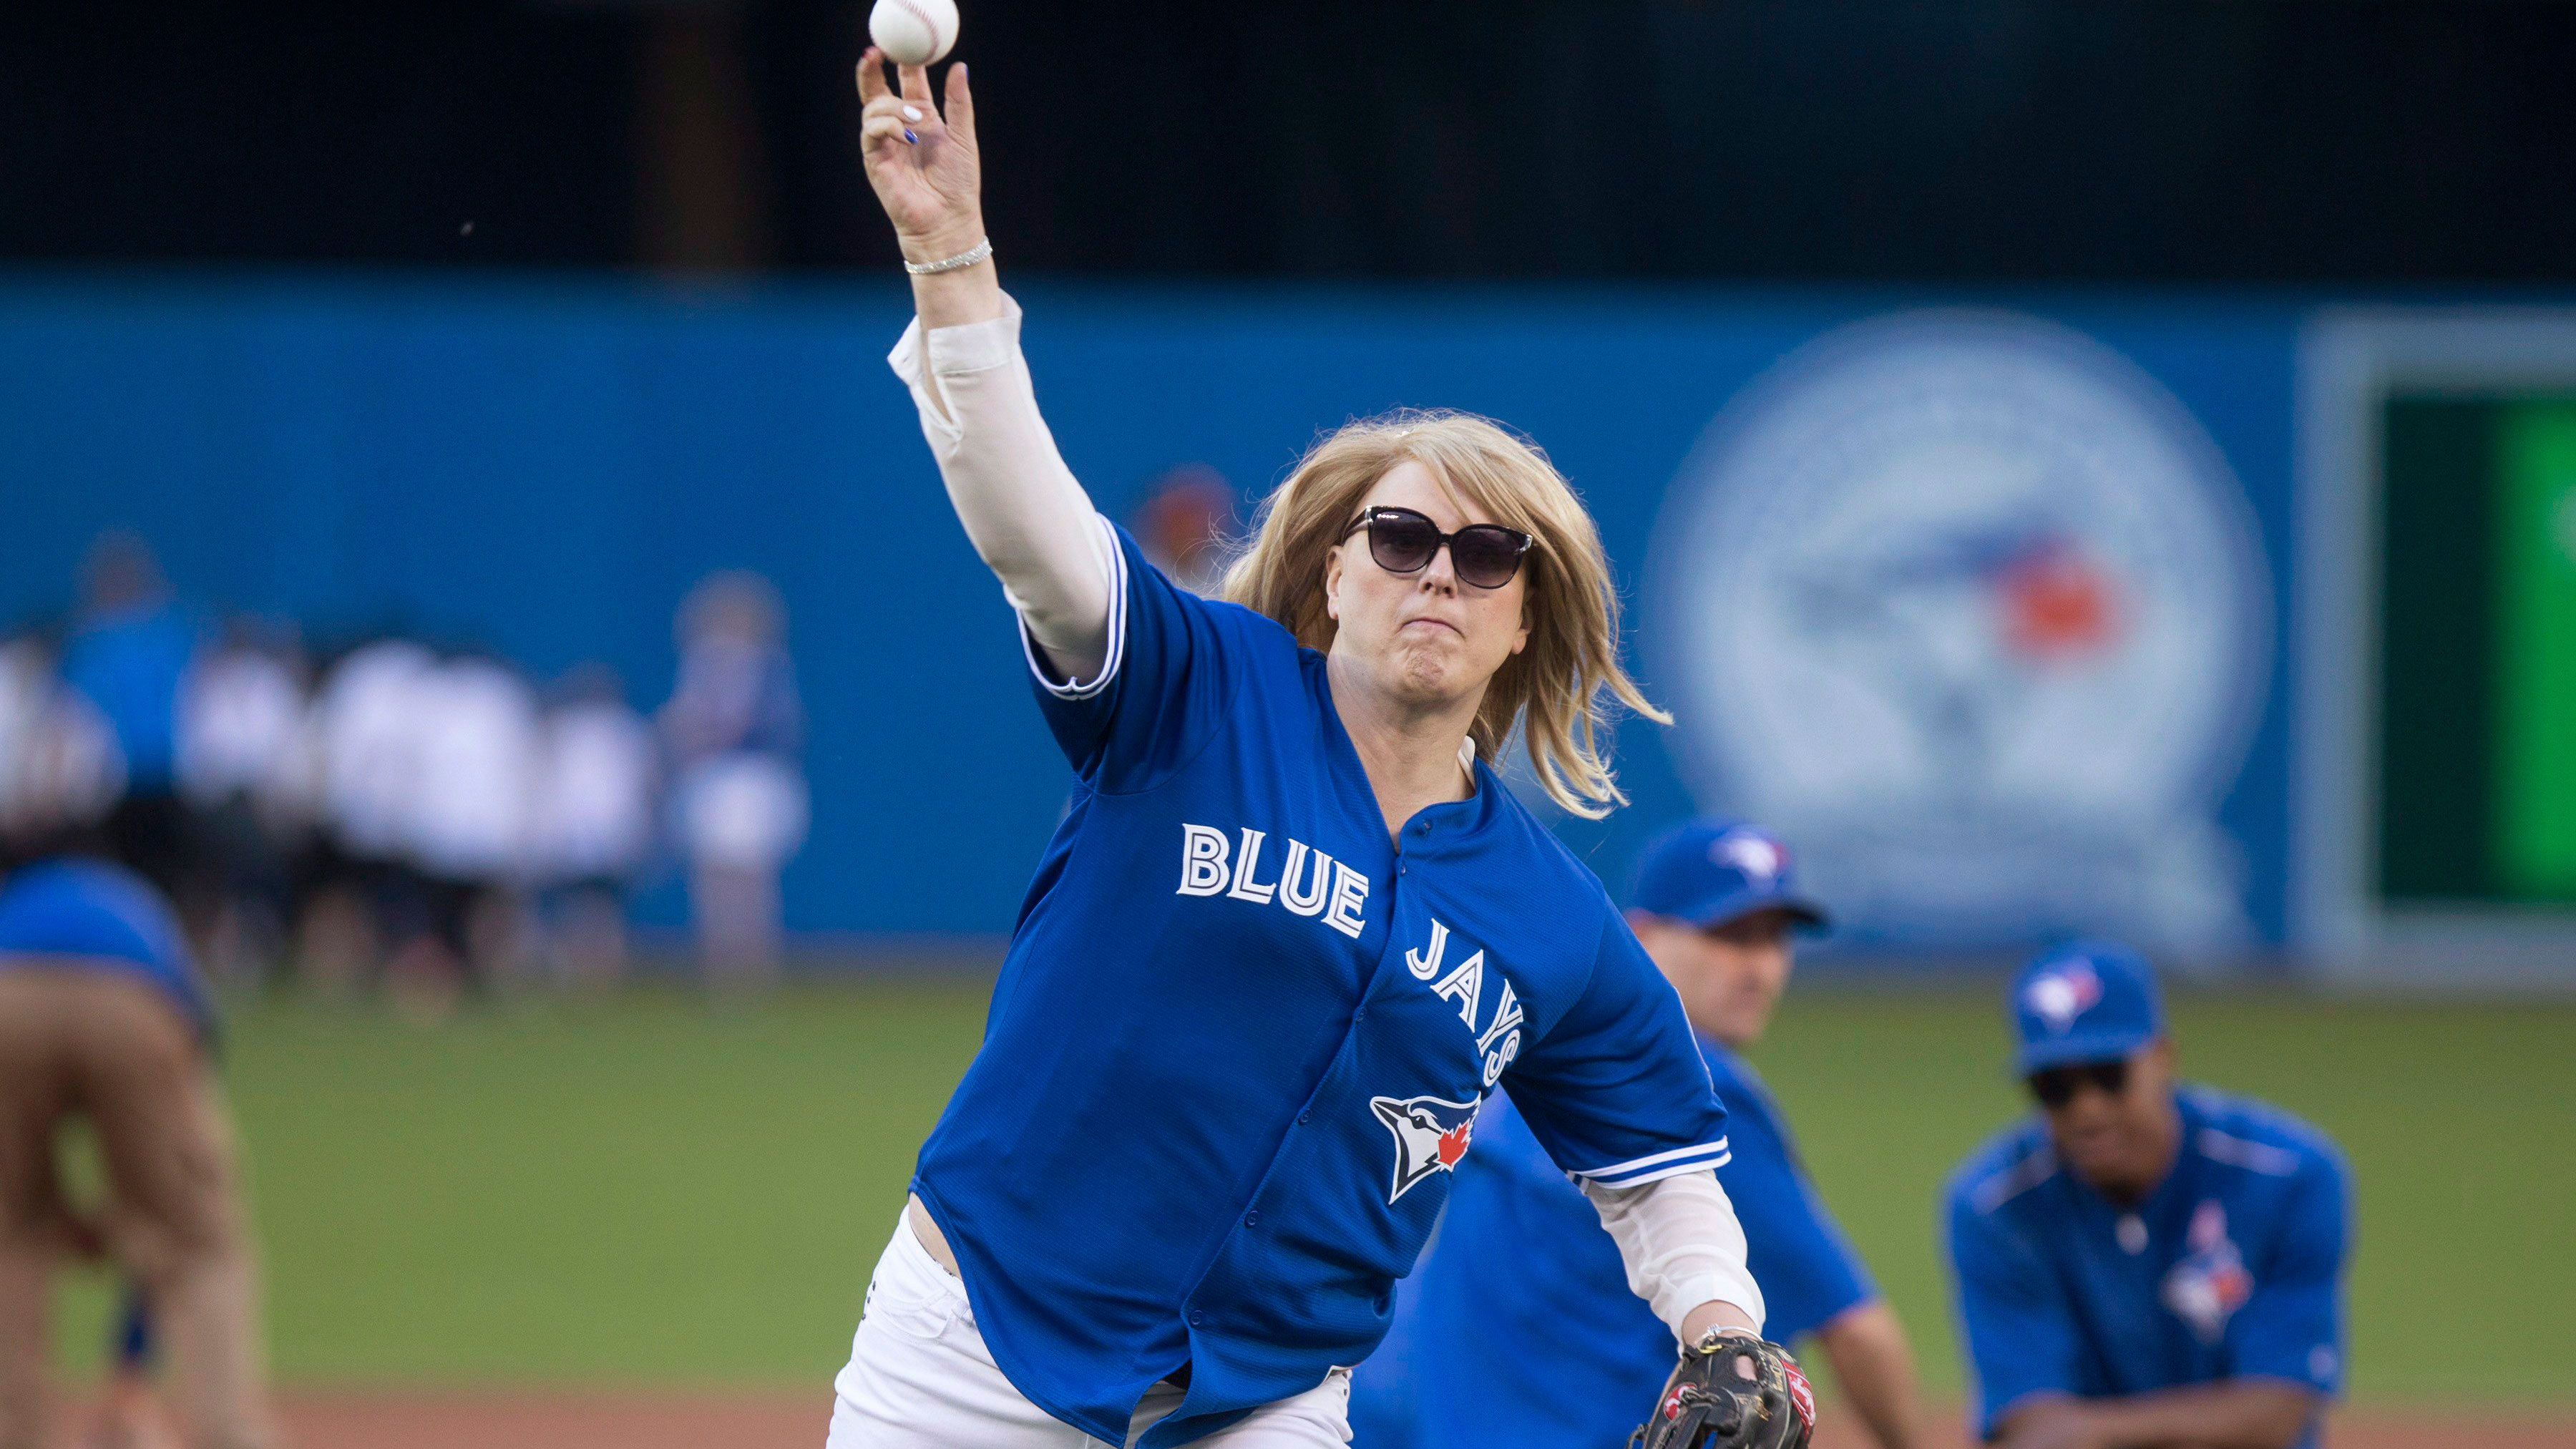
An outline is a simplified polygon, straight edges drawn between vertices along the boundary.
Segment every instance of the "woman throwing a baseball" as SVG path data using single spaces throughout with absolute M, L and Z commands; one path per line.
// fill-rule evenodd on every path
M 1047 433 L 980 218 L 974 109 L 963 65 L 946 73 L 944 116 L 922 68 L 904 66 L 892 91 L 873 48 L 859 68 L 866 170 L 910 261 L 918 317 L 893 352 L 962 524 L 1017 611 L 1040 712 L 1080 778 L 1074 803 L 1037 868 L 998 983 L 984 1044 L 921 1153 L 907 1210 L 876 1270 L 830 1428 L 833 1449 L 1206 1444 L 1314 1449 L 1345 1443 L 1346 1374 L 1382 1337 L 1391 1289 L 1425 1243 L 1485 1095 L 1507 1088 L 1557 1162 L 1584 1182 L 1644 1295 L 1688 1343 L 1717 1328 L 1757 1335 L 1761 1308 L 1734 1213 L 1710 1170 L 1727 1158 L 1722 1116 L 1676 1000 L 1592 877 L 1505 789 L 1491 765 L 1517 734 L 1557 803 L 1595 817 L 1622 800 L 1596 744 L 1608 698 L 1654 713 L 1618 665 L 1616 604 L 1593 522 L 1539 451 L 1486 420 L 1418 413 L 1348 425 L 1317 445 L 1271 497 L 1219 603 L 1180 592 L 1093 508 Z

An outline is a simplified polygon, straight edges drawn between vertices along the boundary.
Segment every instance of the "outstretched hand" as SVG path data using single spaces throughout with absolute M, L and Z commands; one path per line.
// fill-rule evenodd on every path
M 899 90 L 888 87 L 883 53 L 871 45 L 857 67 L 857 86 L 863 102 L 861 146 L 867 178 L 896 230 L 906 258 L 915 262 L 935 261 L 969 250 L 985 235 L 980 208 L 980 165 L 966 65 L 952 64 L 945 79 L 945 107 L 934 101 L 925 66 L 897 67 Z

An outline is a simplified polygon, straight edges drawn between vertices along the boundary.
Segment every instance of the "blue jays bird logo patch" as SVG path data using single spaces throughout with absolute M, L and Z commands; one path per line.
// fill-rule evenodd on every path
M 1389 1200 L 1390 1205 L 1432 1174 L 1453 1169 L 1468 1149 L 1474 1119 L 1482 1102 L 1457 1103 L 1426 1096 L 1401 1099 L 1381 1096 L 1371 1099 L 1371 1110 L 1393 1135 L 1396 1153 Z
M 2196 1209 L 2187 1234 L 2189 1253 L 2168 1272 L 2161 1286 L 2161 1300 L 2168 1310 L 2188 1324 L 2203 1344 L 2221 1343 L 2229 1319 L 2252 1297 L 2253 1281 L 2240 1252 L 2228 1235 L 2224 1207 L 2215 1200 L 2204 1200 Z

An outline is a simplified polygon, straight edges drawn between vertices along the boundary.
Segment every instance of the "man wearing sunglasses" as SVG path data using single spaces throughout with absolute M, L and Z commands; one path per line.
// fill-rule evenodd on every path
M 2174 1049 L 2153 975 L 2136 952 L 2109 942 L 2081 942 L 2041 954 L 2012 983 L 2008 1007 L 2019 1045 L 2014 1067 L 2038 1105 L 2037 1114 L 1989 1141 L 1953 1176 L 1948 1195 L 1948 1247 L 1977 1435 L 2006 1449 L 2135 1449 L 2173 1444 L 2228 1449 L 2312 1449 L 2342 1372 L 2341 1283 L 2347 1237 L 2346 1172 L 2337 1151 L 2317 1130 L 2265 1105 L 2176 1082 Z
M 1594 1212 L 1506 1102 L 1487 1108 L 1472 1149 L 1460 1163 L 1440 1235 L 1399 1294 L 1388 1339 L 1352 1376 L 1353 1449 L 1583 1449 L 1621 1444 L 1672 1367 L 1673 1333 L 1628 1292 L 1620 1254 L 1592 1227 Z M 1806 1175 L 1779 1106 L 1739 1052 L 1761 1036 L 1791 974 L 1796 934 L 1826 927 L 1825 911 L 1798 889 L 1788 849 L 1759 826 L 1708 818 L 1671 829 L 1647 849 L 1626 919 L 1679 996 L 1730 1121 L 1731 1159 L 1716 1170 L 1747 1234 L 1747 1265 L 1766 1295 L 1767 1331 L 1784 1344 L 1812 1335 L 1877 1449 L 1917 1446 L 1913 1367 L 1904 1332 Z

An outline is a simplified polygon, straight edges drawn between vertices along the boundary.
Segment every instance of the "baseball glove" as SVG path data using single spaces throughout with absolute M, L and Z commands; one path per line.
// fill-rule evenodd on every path
M 1814 1396 L 1793 1358 L 1782 1348 L 1742 1330 L 1714 1331 L 1684 1350 L 1649 1420 L 1630 1435 L 1630 1449 L 1807 1449 L 1815 1420 Z

